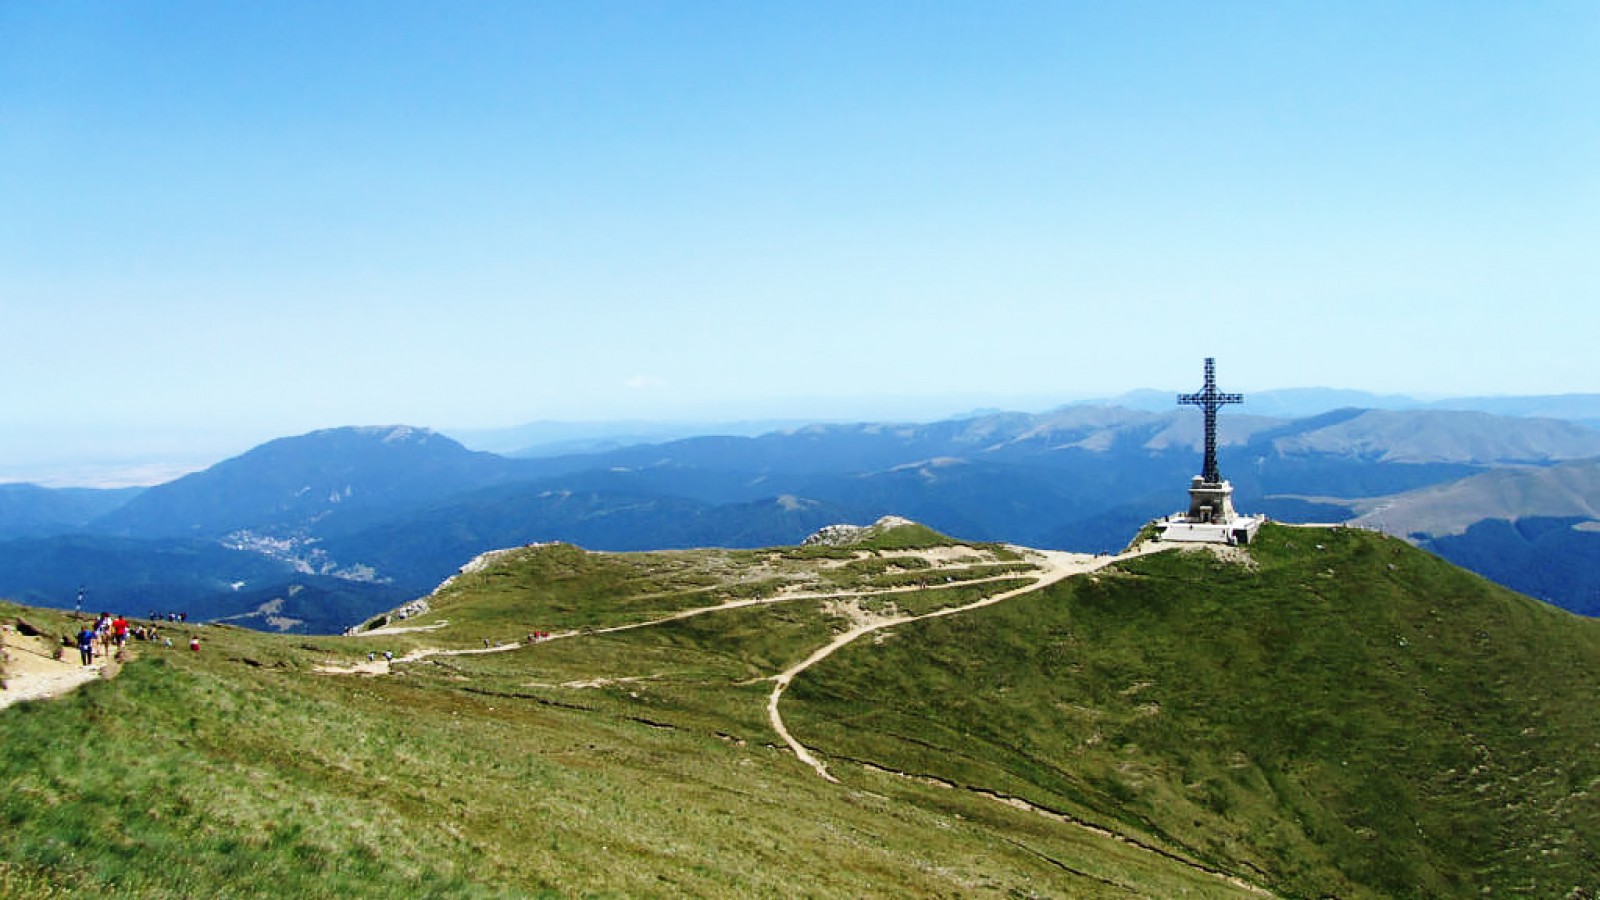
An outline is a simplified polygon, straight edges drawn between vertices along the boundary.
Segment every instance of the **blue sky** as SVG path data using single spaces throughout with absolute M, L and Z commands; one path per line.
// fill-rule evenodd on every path
M 0 441 L 0 468 L 88 451 L 143 459 L 352 423 L 491 428 L 540 419 L 929 418 L 982 404 L 1027 408 L 1143 387 L 1194 389 L 1202 356 L 1216 355 L 1225 389 L 1319 385 L 1435 395 L 1600 392 L 1600 66 L 1600 3 L 1284 3 L 108 2 L 0 3 Z

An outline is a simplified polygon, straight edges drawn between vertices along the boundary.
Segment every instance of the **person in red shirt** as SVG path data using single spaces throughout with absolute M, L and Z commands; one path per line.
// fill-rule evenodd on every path
M 126 646 L 129 630 L 129 624 L 127 620 L 119 614 L 113 621 L 111 625 L 115 638 L 116 643 L 119 649 Z

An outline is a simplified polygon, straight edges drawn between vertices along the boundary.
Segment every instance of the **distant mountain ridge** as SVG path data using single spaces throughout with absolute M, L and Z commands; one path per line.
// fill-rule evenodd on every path
M 1358 514 L 1353 522 L 1402 535 L 1451 536 L 1463 533 L 1473 524 L 1482 520 L 1532 518 L 1569 518 L 1600 523 L 1600 460 L 1590 459 L 1543 467 L 1495 469 L 1445 484 L 1420 489 L 1387 498 L 1363 500 L 1352 507 Z
M 96 531 L 125 536 L 162 537 L 185 536 L 218 537 L 240 529 L 297 529 L 327 520 L 362 519 L 429 501 L 441 495 L 471 490 L 516 477 L 517 464 L 492 454 L 471 451 L 432 430 L 402 426 L 332 429 L 271 441 L 240 456 L 144 492 L 93 524 Z
M 1425 399 L 1402 394 L 1378 394 L 1364 391 L 1329 388 L 1294 388 L 1246 392 L 1245 406 L 1250 413 L 1283 418 L 1304 418 L 1344 408 L 1379 410 L 1435 410 L 1479 412 L 1502 416 L 1554 418 L 1600 428 L 1600 393 L 1515 396 L 1474 396 Z M 1176 392 L 1142 389 L 1113 397 L 1084 402 L 1093 405 L 1116 406 L 1147 411 L 1170 410 Z
M 81 488 L 46 488 L 30 484 L 0 484 L 0 534 L 9 537 L 40 537 L 87 528 L 93 522 L 113 512 L 127 503 L 145 489 L 131 488 L 105 490 Z
M 540 421 L 504 428 L 447 430 L 448 435 L 471 448 L 517 457 L 544 457 L 602 452 L 640 444 L 659 444 L 699 436 L 753 437 L 774 432 L 794 430 L 815 424 L 815 420 L 777 418 L 691 421 L 618 420 L 614 421 Z M 1309 387 L 1248 392 L 1241 414 L 1286 419 L 1306 418 L 1341 409 L 1388 410 L 1441 410 L 1489 413 L 1493 415 L 1560 419 L 1600 429 L 1600 394 L 1459 397 L 1426 399 L 1403 394 L 1384 394 L 1348 389 Z M 1013 413 L 1017 415 L 1043 415 L 1078 408 L 1114 408 L 1157 413 L 1172 412 L 1178 390 L 1141 389 L 1114 396 L 1065 402 L 1042 413 Z M 1000 409 L 983 409 L 947 416 L 944 420 L 969 420 L 1008 412 Z M 849 424 L 847 420 L 826 424 Z
M 599 550 L 638 550 L 712 546 L 745 547 L 795 543 L 824 525 L 902 515 L 961 538 L 1088 551 L 1118 550 L 1142 523 L 1184 506 L 1184 488 L 1198 466 L 1201 420 L 1193 410 L 1146 411 L 1079 404 L 1042 414 L 996 413 L 929 423 L 818 424 L 750 436 L 701 436 L 582 454 L 516 459 L 474 450 L 431 430 L 399 426 L 331 429 L 272 441 L 201 472 L 137 492 L 60 494 L 35 488 L 0 491 L 0 543 L 0 558 L 0 594 L 42 604 L 66 602 L 75 581 L 92 580 L 97 595 L 164 593 L 190 602 L 205 615 L 255 615 L 306 630 L 339 630 L 362 603 L 393 605 L 430 589 L 465 561 L 488 549 L 557 539 Z M 1220 462 L 1241 507 L 1289 521 L 1350 519 L 1394 531 L 1405 513 L 1423 524 L 1399 532 L 1443 553 L 1442 539 L 1465 534 L 1486 516 L 1586 516 L 1593 486 L 1583 460 L 1600 460 L 1600 433 L 1569 422 L 1462 411 L 1340 409 L 1298 419 L 1236 414 L 1221 417 Z M 1543 599 L 1582 604 L 1590 580 L 1577 573 L 1537 583 Z M 1478 541 L 1465 564 L 1487 572 L 1496 542 L 1528 543 L 1520 536 Z M 77 559 L 75 572 L 44 572 L 29 559 Z M 325 617 L 306 607 L 317 596 L 332 597 Z M 180 546 L 216 548 L 203 553 L 172 554 Z M 1564 484 L 1567 503 L 1545 501 Z M 1600 533 L 1579 531 L 1574 541 L 1600 540 Z M 1490 486 L 1507 485 L 1498 503 Z
M 449 436 L 471 448 L 519 458 L 535 458 L 601 452 L 644 443 L 659 443 L 705 435 L 751 436 L 802 426 L 808 421 L 793 419 L 771 419 L 714 422 L 629 420 L 590 422 L 541 421 L 506 428 L 449 430 Z
M 1332 453 L 1400 463 L 1544 463 L 1600 456 L 1600 432 L 1570 422 L 1545 418 L 1520 418 L 1516 429 L 1505 428 L 1505 418 L 1481 412 L 1434 410 L 1397 411 L 1387 410 L 1347 410 L 1349 416 L 1314 429 L 1276 438 L 1273 445 L 1284 454 Z

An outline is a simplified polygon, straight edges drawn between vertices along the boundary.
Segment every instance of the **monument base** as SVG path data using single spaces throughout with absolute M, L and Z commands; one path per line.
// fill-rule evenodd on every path
M 1158 523 L 1160 530 L 1159 539 L 1163 541 L 1241 545 L 1251 543 L 1265 517 L 1239 515 L 1233 505 L 1231 483 L 1225 481 L 1207 482 L 1197 475 L 1191 482 L 1188 514 L 1176 514 Z
M 1197 524 L 1226 524 L 1232 521 L 1237 515 L 1232 502 L 1233 489 L 1230 482 L 1225 481 L 1213 482 L 1206 482 L 1199 476 L 1194 476 L 1189 490 L 1190 500 L 1187 521 Z
M 1157 523 L 1159 528 L 1158 539 L 1162 541 L 1189 543 L 1205 543 L 1235 545 L 1247 545 L 1253 540 L 1264 520 L 1261 516 L 1235 516 L 1229 523 L 1201 523 L 1191 522 L 1186 515 L 1175 515 Z

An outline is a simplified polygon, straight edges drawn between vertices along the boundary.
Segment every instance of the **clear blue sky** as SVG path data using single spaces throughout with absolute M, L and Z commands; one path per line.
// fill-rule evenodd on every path
M 1194 389 L 1202 356 L 1216 355 L 1226 389 L 1319 385 L 1435 395 L 1600 392 L 1600 3 L 574 2 L 15 2 L 0 4 L 0 455 L 44 457 L 82 443 L 139 446 L 228 435 L 241 443 L 333 425 L 401 422 L 443 428 L 500 426 L 541 419 L 931 416 L 978 404 L 1025 405 L 1146 387 Z

